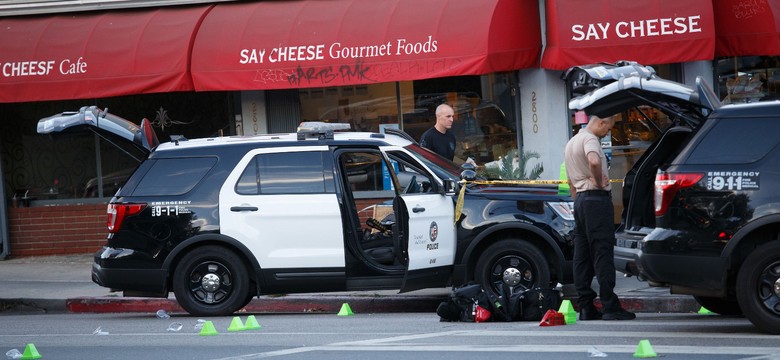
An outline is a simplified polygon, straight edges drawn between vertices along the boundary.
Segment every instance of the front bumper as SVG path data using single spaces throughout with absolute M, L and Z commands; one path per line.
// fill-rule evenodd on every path
M 168 273 L 166 269 L 150 267 L 153 265 L 142 259 L 146 257 L 131 249 L 120 249 L 106 247 L 95 253 L 92 269 L 92 281 L 101 286 L 142 296 L 167 297 L 167 286 Z

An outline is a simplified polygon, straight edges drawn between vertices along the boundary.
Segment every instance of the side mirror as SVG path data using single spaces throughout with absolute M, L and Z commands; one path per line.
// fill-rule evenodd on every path
M 450 179 L 447 179 L 443 180 L 443 185 L 440 192 L 443 195 L 449 193 L 457 192 L 457 187 L 459 183 Z

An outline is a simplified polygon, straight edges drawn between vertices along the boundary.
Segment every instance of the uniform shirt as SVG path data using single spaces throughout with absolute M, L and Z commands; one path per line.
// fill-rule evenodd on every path
M 443 134 L 434 128 L 431 128 L 424 132 L 420 139 L 420 145 L 452 161 L 454 158 L 456 142 L 455 136 L 449 131 Z
M 598 188 L 596 184 L 590 179 L 592 176 L 587 156 L 588 153 L 593 152 L 597 153 L 601 161 L 602 174 L 608 176 L 607 161 L 599 140 L 596 136 L 585 128 L 578 132 L 579 133 L 570 139 L 565 148 L 565 165 L 567 176 L 571 181 L 577 192 L 592 190 L 611 190 L 611 186 L 608 182 L 606 188 Z

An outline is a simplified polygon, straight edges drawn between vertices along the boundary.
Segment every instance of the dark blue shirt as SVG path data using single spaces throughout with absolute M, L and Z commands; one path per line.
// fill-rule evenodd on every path
M 420 139 L 420 145 L 452 161 L 454 158 L 456 143 L 456 137 L 449 131 L 443 134 L 434 128 L 431 128 L 424 132 Z

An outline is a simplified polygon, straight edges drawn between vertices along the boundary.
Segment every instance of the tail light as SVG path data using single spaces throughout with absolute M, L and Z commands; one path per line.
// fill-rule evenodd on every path
M 691 187 L 700 181 L 704 175 L 703 173 L 659 173 L 656 175 L 655 186 L 655 195 L 654 199 L 655 205 L 655 216 L 661 216 L 665 214 L 676 192 L 680 189 Z
M 142 211 L 147 205 L 146 203 L 131 203 L 127 204 L 109 203 L 107 210 L 107 225 L 109 233 L 115 233 L 119 231 L 123 222 L 126 217 L 136 215 Z

